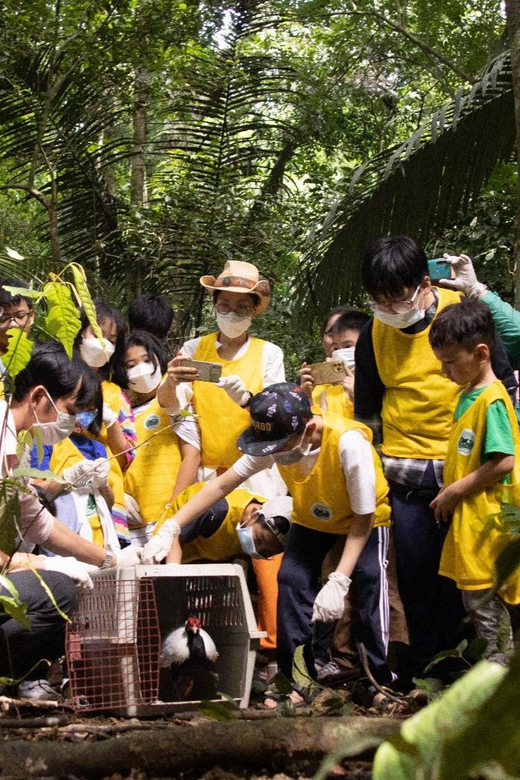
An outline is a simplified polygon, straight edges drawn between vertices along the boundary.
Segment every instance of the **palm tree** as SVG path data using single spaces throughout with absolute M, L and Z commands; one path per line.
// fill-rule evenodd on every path
M 344 187 L 345 195 L 336 201 L 320 225 L 308 237 L 307 249 L 299 267 L 297 285 L 299 300 L 298 319 L 306 322 L 323 315 L 337 303 L 358 298 L 361 293 L 360 269 L 363 252 L 371 241 L 385 234 L 408 234 L 424 241 L 454 221 L 476 196 L 499 161 L 510 159 L 515 145 L 515 118 L 510 56 L 507 51 L 492 61 L 469 91 L 459 90 L 454 100 L 442 107 L 405 142 L 376 156 L 358 168 Z

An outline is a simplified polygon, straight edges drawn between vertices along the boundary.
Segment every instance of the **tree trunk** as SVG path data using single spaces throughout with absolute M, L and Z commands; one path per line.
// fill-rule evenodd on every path
M 3 741 L 0 756 L 0 772 L 12 778 L 25 777 L 74 776 L 92 778 L 100 778 L 115 775 L 126 777 L 133 770 L 141 770 L 153 776 L 172 776 L 176 773 L 196 769 L 205 769 L 216 766 L 265 768 L 279 771 L 302 762 L 311 762 L 315 766 L 328 753 L 341 747 L 346 755 L 358 756 L 375 747 L 387 735 L 396 733 L 401 728 L 401 721 L 387 718 L 366 718 L 358 716 L 343 718 L 318 717 L 274 719 L 263 722 L 256 721 L 204 722 L 197 725 L 174 725 L 170 728 L 158 731 L 151 728 L 149 733 L 137 733 L 97 742 Z
M 514 91 L 515 109 L 517 164 L 517 194 L 515 224 L 514 249 L 515 284 L 515 307 L 520 310 L 520 268 L 519 264 L 520 248 L 520 0 L 506 0 L 505 4 L 506 8 L 507 24 L 511 55 L 512 73 Z

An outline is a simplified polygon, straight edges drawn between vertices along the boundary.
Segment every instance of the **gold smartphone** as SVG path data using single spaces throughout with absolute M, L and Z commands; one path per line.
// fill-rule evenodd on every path
M 195 360 L 184 358 L 179 362 L 181 366 L 193 368 L 197 369 L 199 375 L 195 381 L 201 381 L 217 383 L 222 375 L 222 364 L 205 361 Z
M 314 380 L 315 384 L 337 384 L 343 381 L 346 377 L 345 369 L 342 361 L 338 360 L 332 360 L 313 364 L 309 366 Z

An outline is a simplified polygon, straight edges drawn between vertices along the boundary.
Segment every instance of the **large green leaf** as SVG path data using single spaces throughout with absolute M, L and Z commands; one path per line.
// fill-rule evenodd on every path
M 7 373 L 13 378 L 22 370 L 23 370 L 31 358 L 32 350 L 34 344 L 23 330 L 16 328 L 10 328 L 7 332 L 9 336 L 8 349 L 2 359 Z
M 9 578 L 0 573 L 0 587 L 8 591 L 11 595 L 9 596 L 0 594 L 0 608 L 7 614 L 19 622 L 25 629 L 30 629 L 30 623 L 27 614 L 27 604 L 21 601 L 17 589 Z
M 44 288 L 44 293 L 47 303 L 48 311 L 46 319 L 46 326 L 50 334 L 59 339 L 71 359 L 75 339 L 81 327 L 79 311 L 72 301 L 70 286 L 59 280 L 47 283 Z

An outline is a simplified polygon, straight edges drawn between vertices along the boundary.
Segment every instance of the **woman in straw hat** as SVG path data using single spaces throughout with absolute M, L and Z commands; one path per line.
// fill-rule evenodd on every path
M 269 281 L 260 278 L 258 270 L 253 264 L 240 261 L 227 261 L 219 277 L 201 276 L 200 283 L 212 295 L 218 330 L 207 335 L 187 341 L 177 357 L 169 363 L 167 377 L 159 389 L 157 399 L 166 412 L 174 414 L 191 402 L 196 413 L 200 431 L 201 464 L 204 469 L 201 479 L 208 479 L 211 475 L 221 473 L 231 466 L 241 455 L 236 446 L 236 440 L 249 423 L 248 405 L 252 396 L 267 386 L 285 379 L 282 350 L 276 344 L 248 335 L 252 320 L 267 309 L 270 298 Z M 259 624 L 269 632 L 267 641 L 262 640 L 263 647 L 268 650 L 275 649 L 275 609 L 277 592 L 276 579 L 281 555 L 269 561 L 254 561 L 254 567 L 259 583 Z M 268 499 L 288 492 L 275 466 L 255 476 L 245 485 L 251 490 Z M 180 366 L 181 357 L 222 364 L 222 376 L 218 383 L 199 381 L 196 369 Z

